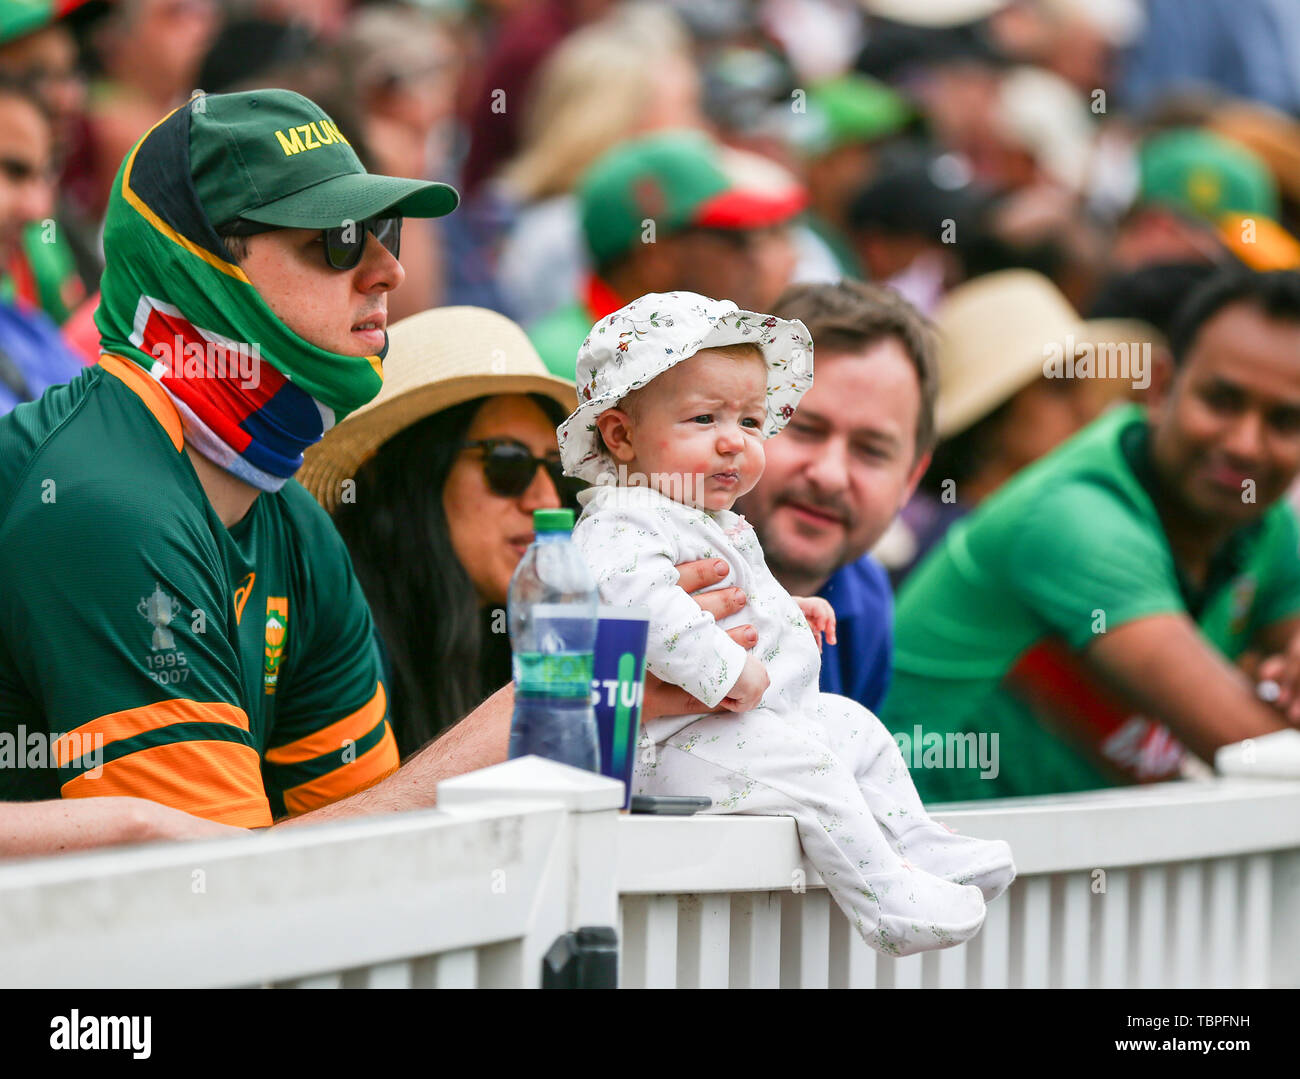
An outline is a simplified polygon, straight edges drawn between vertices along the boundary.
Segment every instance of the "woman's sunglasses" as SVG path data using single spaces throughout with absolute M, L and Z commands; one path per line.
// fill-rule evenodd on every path
M 338 227 L 321 230 L 326 261 L 333 269 L 344 271 L 355 268 L 363 256 L 367 235 L 372 235 L 397 259 L 400 255 L 400 234 L 403 219 L 399 216 L 372 218 Z M 238 218 L 218 231 L 221 236 L 248 236 L 276 230 L 282 227 Z
M 561 461 L 554 459 L 534 456 L 524 444 L 512 440 L 496 439 L 483 439 L 462 443 L 461 450 L 474 449 L 483 451 L 482 459 L 486 481 L 493 494 L 506 498 L 517 498 L 523 495 L 532 483 L 538 467 L 545 468 L 562 501 L 570 501 L 585 485 L 582 481 L 564 476 Z

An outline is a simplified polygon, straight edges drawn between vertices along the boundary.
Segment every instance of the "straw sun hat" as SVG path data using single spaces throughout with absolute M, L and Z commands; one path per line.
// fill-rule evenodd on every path
M 1048 347 L 1054 345 L 1064 347 L 1069 336 L 1077 344 L 1161 343 L 1160 335 L 1150 326 L 1134 319 L 1081 319 L 1062 293 L 1045 277 L 1029 270 L 1009 270 L 988 274 L 961 285 L 948 294 L 933 317 L 939 333 L 939 393 L 936 422 L 940 438 L 948 438 L 963 431 L 1044 375 Z
M 577 405 L 573 384 L 549 374 L 523 330 L 509 318 L 489 310 L 466 305 L 429 310 L 398 321 L 389 331 L 389 349 L 384 360 L 384 382 L 378 396 L 328 432 L 319 443 L 306 451 L 297 479 L 331 513 L 339 504 L 343 481 L 354 477 L 359 469 L 388 440 L 411 425 L 439 411 L 480 396 L 507 394 L 541 394 L 554 400 L 568 413 Z

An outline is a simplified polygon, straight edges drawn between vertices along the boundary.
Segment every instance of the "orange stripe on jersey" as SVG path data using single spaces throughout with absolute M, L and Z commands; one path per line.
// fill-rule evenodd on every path
M 183 447 L 183 434 L 179 414 L 163 388 L 139 366 L 113 354 L 105 353 L 100 356 L 99 364 L 122 381 L 139 396 L 165 430 L 179 453 Z
M 87 747 L 94 744 L 97 736 L 102 736 L 101 748 L 123 739 L 177 723 L 209 722 L 229 724 L 249 731 L 249 719 L 242 709 L 222 702 L 205 703 L 182 699 L 173 699 L 98 717 L 61 736 L 54 745 L 54 761 L 58 767 L 67 767 Z
M 265 757 L 268 763 L 279 765 L 298 763 L 341 750 L 348 739 L 356 743 L 372 731 L 384 718 L 386 711 L 386 695 L 382 683 L 377 683 L 376 693 L 362 708 L 325 727 L 291 743 L 267 751 Z
M 379 743 L 356 760 L 342 765 L 332 772 L 284 792 L 284 804 L 290 814 L 297 815 L 341 799 L 373 785 L 398 769 L 399 757 L 392 730 L 386 723 L 384 736 Z
M 62 797 L 134 796 L 148 799 L 216 822 L 249 828 L 269 826 L 273 821 L 261 776 L 259 755 L 255 749 L 241 743 L 218 741 L 184 741 L 143 749 L 104 764 L 100 775 L 86 772 L 62 785 Z

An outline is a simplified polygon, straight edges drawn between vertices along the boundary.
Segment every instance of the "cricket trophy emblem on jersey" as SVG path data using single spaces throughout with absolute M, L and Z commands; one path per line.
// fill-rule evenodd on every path
M 168 626 L 181 610 L 180 602 L 162 591 L 160 585 L 156 582 L 154 591 L 148 596 L 140 600 L 137 606 L 137 612 L 154 626 L 151 642 L 151 649 L 156 652 L 175 648 L 174 637 Z

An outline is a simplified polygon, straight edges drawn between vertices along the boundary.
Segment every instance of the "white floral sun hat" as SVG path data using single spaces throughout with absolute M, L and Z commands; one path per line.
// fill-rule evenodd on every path
M 733 301 L 711 299 L 692 292 L 648 293 L 596 323 L 579 350 L 576 365 L 577 409 L 557 428 L 564 473 L 594 483 L 606 482 L 614 475 L 613 463 L 601 447 L 594 420 L 629 394 L 700 350 L 750 341 L 761 348 L 767 367 L 767 406 L 763 437 L 770 438 L 783 428 L 813 381 L 813 344 L 804 323 L 739 309 Z

